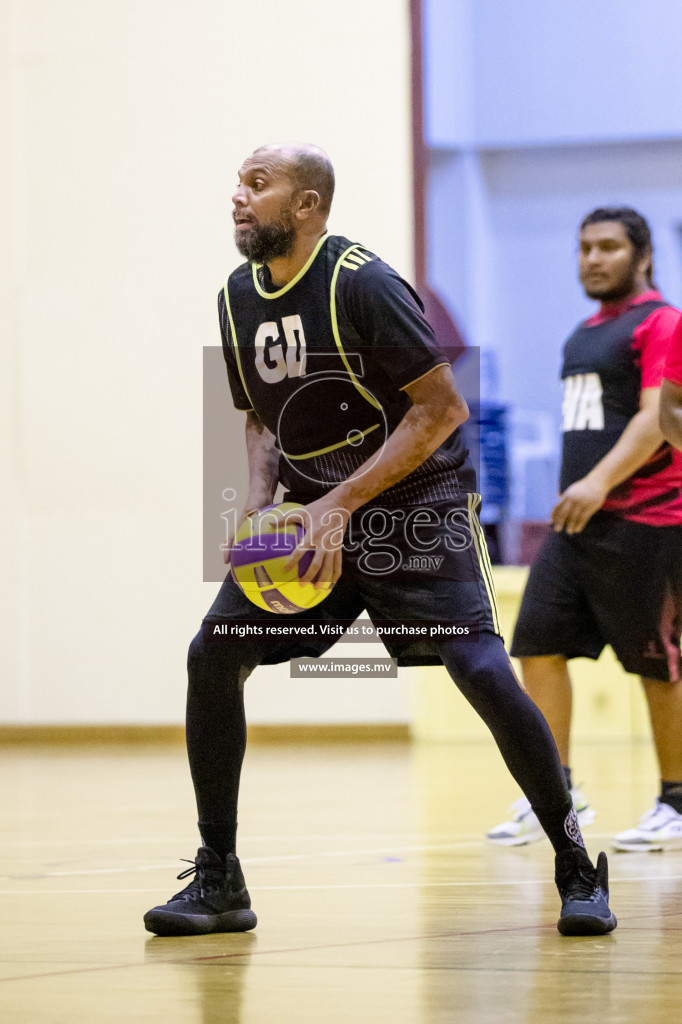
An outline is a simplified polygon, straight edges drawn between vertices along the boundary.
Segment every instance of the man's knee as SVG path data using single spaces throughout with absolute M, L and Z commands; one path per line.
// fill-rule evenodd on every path
M 442 658 L 446 668 L 456 679 L 459 684 L 464 683 L 475 686 L 488 682 L 500 674 L 513 675 L 512 668 L 501 637 L 496 634 L 481 633 L 477 643 L 454 643 L 446 645 L 442 653 Z
M 251 645 L 216 641 L 206 641 L 200 630 L 190 643 L 188 651 L 187 666 L 190 685 L 205 680 L 224 685 L 235 683 L 242 687 L 246 679 L 261 660 L 261 653 Z
M 198 667 L 205 657 L 207 645 L 203 638 L 201 631 L 191 640 L 188 650 L 187 663 L 188 671 L 192 672 L 194 668 Z
M 518 660 L 524 672 L 527 671 L 544 671 L 548 669 L 562 669 L 567 666 L 567 658 L 563 655 L 535 655 L 533 656 L 519 656 Z

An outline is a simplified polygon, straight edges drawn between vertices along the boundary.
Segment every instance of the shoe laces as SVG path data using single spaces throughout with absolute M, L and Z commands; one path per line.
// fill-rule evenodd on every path
M 194 878 L 182 892 L 177 894 L 173 899 L 179 899 L 194 900 L 203 898 L 208 894 L 215 893 L 223 887 L 225 879 L 223 872 L 209 868 L 198 860 L 191 860 L 182 857 L 181 860 L 191 865 L 176 876 L 179 881 L 194 875 Z
M 564 899 L 585 901 L 594 900 L 597 896 L 598 885 L 595 870 L 591 865 L 580 860 L 569 863 L 562 869 L 557 881 L 558 886 Z

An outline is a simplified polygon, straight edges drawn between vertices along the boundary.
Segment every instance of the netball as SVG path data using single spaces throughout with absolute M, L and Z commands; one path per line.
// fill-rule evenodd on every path
M 316 589 L 311 582 L 300 582 L 313 557 L 313 550 L 304 551 L 296 563 L 287 571 L 283 568 L 306 532 L 300 522 L 292 520 L 291 513 L 305 507 L 293 501 L 263 507 L 245 520 L 237 532 L 231 551 L 231 571 L 233 579 L 252 603 L 265 610 L 280 614 L 293 614 L 316 606 L 328 596 L 332 588 Z

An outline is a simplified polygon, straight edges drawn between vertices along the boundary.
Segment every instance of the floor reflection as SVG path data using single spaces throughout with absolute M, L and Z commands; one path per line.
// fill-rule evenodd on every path
M 257 947 L 257 936 L 252 933 L 239 933 L 202 936 L 164 938 L 155 936 L 145 942 L 145 962 L 163 967 L 164 984 L 174 990 L 175 1001 L 184 1008 L 183 1021 L 188 1019 L 187 1010 L 193 1005 L 197 1012 L 192 1016 L 196 1024 L 249 1024 L 243 1017 L 244 995 L 252 953 Z

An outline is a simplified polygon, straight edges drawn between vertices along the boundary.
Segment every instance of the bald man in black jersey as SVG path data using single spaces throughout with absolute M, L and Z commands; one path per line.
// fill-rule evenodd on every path
M 300 518 L 306 532 L 299 548 L 314 552 L 303 579 L 333 591 L 304 617 L 328 624 L 352 621 L 365 609 L 374 622 L 472 623 L 478 642 L 390 642 L 389 649 L 401 665 L 442 664 L 489 727 L 508 766 L 530 800 L 556 851 L 555 876 L 562 903 L 558 929 L 565 935 L 604 934 L 617 925 L 608 905 L 607 859 L 601 853 L 595 869 L 587 855 L 552 736 L 543 717 L 518 684 L 500 637 L 490 567 L 480 526 L 474 474 L 458 428 L 469 416 L 447 360 L 425 319 L 420 298 L 401 277 L 366 247 L 327 233 L 326 223 L 335 186 L 329 157 L 316 147 L 290 145 L 261 147 L 243 162 L 233 200 L 236 245 L 247 261 L 231 275 L 219 297 L 219 315 L 233 404 L 245 413 L 250 479 L 244 515 L 271 503 L 281 483 L 288 498 L 306 506 Z M 221 622 L 241 620 L 246 623 L 277 621 L 275 613 L 251 605 L 229 575 L 190 647 L 186 739 L 203 840 L 192 869 L 196 876 L 182 892 L 145 914 L 146 929 L 165 936 L 248 930 L 257 924 L 236 852 L 237 794 L 246 738 L 242 685 L 256 666 L 323 654 L 339 635 L 280 643 L 212 642 L 208 637 Z M 387 534 L 400 558 L 378 565 L 363 543 L 377 518 L 394 531 Z M 405 572 L 403 558 L 421 544 L 439 552 L 438 572 Z

